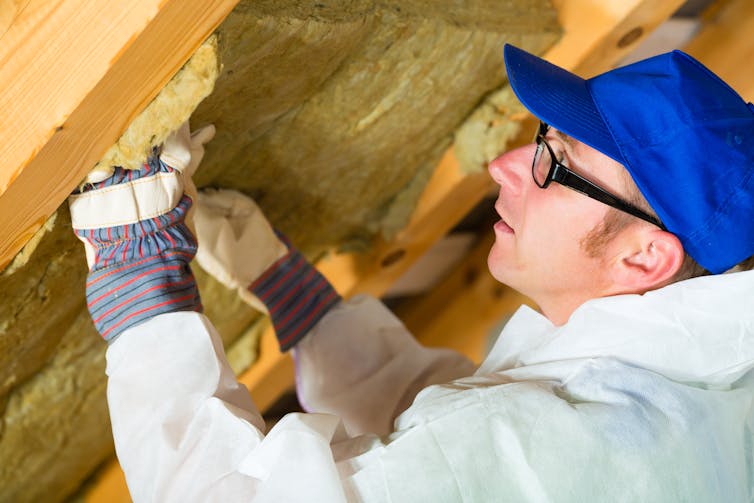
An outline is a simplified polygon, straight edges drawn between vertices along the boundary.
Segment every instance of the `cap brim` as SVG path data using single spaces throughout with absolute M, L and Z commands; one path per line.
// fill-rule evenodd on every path
M 570 136 L 590 146 L 623 164 L 624 160 L 592 98 L 587 81 L 578 76 L 514 46 L 506 44 L 504 50 L 504 57 L 509 82 L 514 92 L 523 105 L 534 115 L 544 122 Z

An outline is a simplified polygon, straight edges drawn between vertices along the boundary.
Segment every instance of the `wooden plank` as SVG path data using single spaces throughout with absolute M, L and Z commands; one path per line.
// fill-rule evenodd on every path
M 84 497 L 85 502 L 90 503 L 131 503 L 132 501 L 126 484 L 125 475 L 116 459 L 105 467 Z
M 8 25 L 0 34 L 0 122 L 0 209 L 0 271 L 5 266 L 83 178 L 132 121 L 232 9 L 238 0 L 135 0 L 128 2 L 113 0 L 31 0 L 24 2 L 4 0 L 0 23 Z
M 290 353 L 280 354 L 279 347 L 272 325 L 268 324 L 260 339 L 257 361 L 245 372 L 239 378 L 239 382 L 247 386 L 254 402 L 260 411 L 266 411 L 285 392 L 293 386 L 294 378 L 294 365 Z
M 608 70 L 618 62 L 661 23 L 670 17 L 685 1 L 679 0 L 552 0 L 554 6 L 558 11 L 559 21 L 564 29 L 564 34 L 559 41 L 545 56 L 549 61 L 575 72 L 583 77 L 589 77 Z
M 702 62 L 732 86 L 746 101 L 754 101 L 754 81 L 749 63 L 754 57 L 754 38 L 749 34 L 754 33 L 754 3 L 750 0 L 727 0 L 716 2 L 711 10 L 703 18 L 703 25 L 700 32 L 684 49 Z

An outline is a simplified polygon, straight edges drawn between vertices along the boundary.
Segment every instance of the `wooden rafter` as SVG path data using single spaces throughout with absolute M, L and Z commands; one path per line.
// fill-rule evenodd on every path
M 27 241 L 59 206 L 126 128 L 235 6 L 238 0 L 134 0 L 126 2 L 115 0 L 2 0 L 0 4 L 0 109 L 0 149 L 0 271 L 4 268 Z
M 754 81 L 749 63 L 754 57 L 754 38 L 750 35 L 754 30 L 754 3 L 750 0 L 723 0 L 715 3 L 704 17 L 702 30 L 684 49 L 702 62 L 726 81 L 747 101 L 754 101 Z
M 655 1 L 643 0 L 553 0 L 553 4 L 559 13 L 559 19 L 565 30 L 564 36 L 549 52 L 545 58 L 586 78 L 609 70 L 660 24 L 670 17 L 684 2 L 683 0 L 659 0 Z

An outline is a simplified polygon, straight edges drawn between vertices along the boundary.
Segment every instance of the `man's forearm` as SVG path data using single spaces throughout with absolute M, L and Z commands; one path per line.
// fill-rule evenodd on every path
M 351 434 L 372 433 L 383 435 L 393 431 L 393 422 L 413 401 L 417 393 L 427 386 L 442 383 L 473 374 L 476 366 L 462 355 L 451 350 L 422 347 L 400 321 L 377 299 L 366 296 L 358 296 L 331 309 L 294 348 L 299 399 L 306 410 L 332 413 L 341 417 Z

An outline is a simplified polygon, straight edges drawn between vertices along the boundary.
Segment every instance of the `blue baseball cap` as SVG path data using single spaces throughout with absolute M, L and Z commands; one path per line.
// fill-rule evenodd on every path
M 668 230 L 678 237 L 687 253 L 711 273 L 721 273 L 754 254 L 754 105 L 747 103 L 726 83 L 688 54 L 677 50 L 609 71 L 590 79 L 585 79 L 511 45 L 505 45 L 504 56 L 510 85 L 523 105 L 539 119 L 621 163 L 627 169 L 641 192 Z

